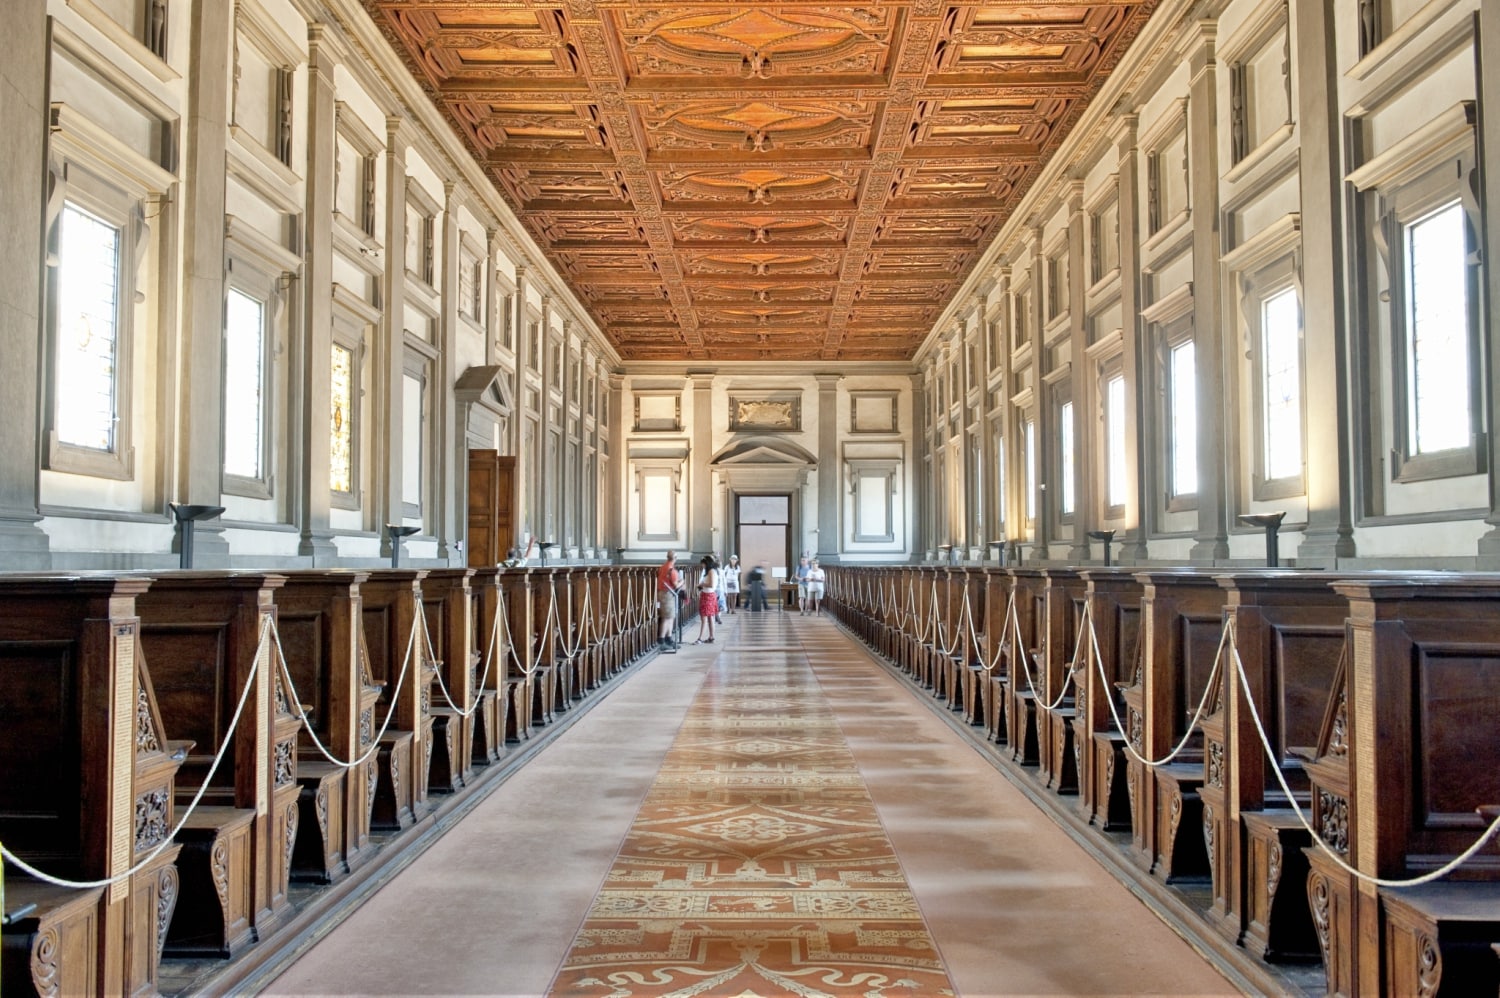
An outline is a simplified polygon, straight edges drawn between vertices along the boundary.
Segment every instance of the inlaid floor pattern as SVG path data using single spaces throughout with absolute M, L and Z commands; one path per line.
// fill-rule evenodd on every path
M 780 638 L 774 650 L 761 642 L 726 647 L 716 659 L 552 987 L 554 995 L 636 998 L 671 995 L 770 996 L 939 996 L 954 992 L 854 758 L 802 652 Z

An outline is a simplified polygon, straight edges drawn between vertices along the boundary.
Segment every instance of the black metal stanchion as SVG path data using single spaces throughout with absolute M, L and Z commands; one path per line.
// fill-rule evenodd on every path
M 1104 548 L 1104 556 L 1103 561 L 1104 567 L 1110 567 L 1112 563 L 1112 543 L 1116 535 L 1116 530 L 1097 530 L 1087 532 L 1090 538 L 1103 542 Z
M 190 570 L 193 566 L 193 542 L 195 523 L 200 520 L 210 519 L 219 516 L 225 511 L 225 507 L 193 504 L 170 503 L 169 507 L 176 521 L 179 532 L 179 568 Z
M 1237 520 L 1248 525 L 1259 526 L 1265 528 L 1266 566 L 1272 568 L 1279 567 L 1279 553 L 1278 530 L 1286 514 L 1285 510 L 1276 512 L 1238 515 Z
M 413 535 L 419 532 L 420 527 L 398 524 L 386 524 L 385 529 L 391 544 L 391 565 L 393 569 L 399 567 L 402 538 Z

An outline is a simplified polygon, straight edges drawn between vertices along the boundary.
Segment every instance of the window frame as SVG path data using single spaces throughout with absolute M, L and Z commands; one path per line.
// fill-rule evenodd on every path
M 1077 411 L 1070 388 L 1060 385 L 1053 393 L 1053 411 L 1058 429 L 1052 441 L 1052 459 L 1056 470 L 1057 492 L 1054 508 L 1059 525 L 1071 525 L 1075 519 L 1078 507 L 1078 491 L 1077 458 L 1078 454 Z
M 330 354 L 329 382 L 330 404 L 328 429 L 331 443 L 332 422 L 332 348 L 346 349 L 351 354 L 350 443 L 350 492 L 333 489 L 331 457 L 325 484 L 329 490 L 331 508 L 356 511 L 363 507 L 362 473 L 363 469 L 362 455 L 366 356 L 373 331 L 381 313 L 340 285 L 335 285 L 333 317 L 329 346 Z
M 1252 450 L 1251 475 L 1251 501 L 1269 501 L 1305 495 L 1307 478 L 1307 397 L 1304 293 L 1294 252 L 1288 252 L 1241 278 L 1241 313 L 1243 319 L 1253 423 L 1250 434 Z M 1297 352 L 1299 395 L 1300 471 L 1295 475 L 1273 478 L 1268 475 L 1266 423 L 1268 413 L 1265 392 L 1266 367 L 1264 310 L 1267 303 L 1288 291 L 1294 295 L 1298 315 Z
M 1118 520 L 1125 516 L 1130 497 L 1129 469 L 1130 399 L 1128 382 L 1125 376 L 1123 359 L 1118 356 L 1103 365 L 1099 375 L 1101 419 L 1103 428 L 1101 454 L 1103 464 L 1101 506 L 1104 520 Z M 1123 492 L 1118 503 L 1111 502 L 1111 478 L 1114 468 L 1113 439 L 1115 417 L 1119 418 L 1122 452 L 1119 456 L 1124 478 Z M 1118 415 L 1110 411 L 1110 387 L 1116 380 L 1121 383 L 1121 406 Z
M 1163 433 L 1163 470 L 1165 478 L 1163 493 L 1168 513 L 1197 509 L 1202 470 L 1198 465 L 1198 425 L 1197 414 L 1200 410 L 1197 388 L 1197 367 L 1196 340 L 1189 319 L 1182 324 L 1186 329 L 1169 327 L 1164 338 L 1163 400 L 1164 410 Z M 1193 455 L 1195 487 L 1192 491 L 1176 491 L 1176 465 L 1178 420 L 1173 359 L 1178 350 L 1188 346 L 1193 348 L 1193 366 L 1194 418 L 1192 422 L 1194 433 L 1191 451 Z
M 1479 242 L 1482 224 L 1472 182 L 1477 166 L 1475 123 L 1478 111 L 1473 101 L 1460 101 L 1349 174 L 1348 180 L 1362 196 L 1356 202 L 1361 239 L 1356 241 L 1367 286 L 1360 303 L 1369 333 L 1363 347 L 1382 356 L 1366 357 L 1375 379 L 1369 386 L 1373 395 L 1390 404 L 1388 414 L 1371 410 L 1372 457 L 1377 468 L 1385 457 L 1388 483 L 1405 484 L 1482 474 L 1488 470 L 1487 403 L 1483 393 L 1482 281 Z M 1411 435 L 1411 393 L 1408 386 L 1409 332 L 1406 237 L 1412 225 L 1456 202 L 1461 208 L 1467 242 L 1465 283 L 1467 298 L 1470 445 L 1427 454 L 1414 453 Z M 1372 494 L 1375 509 L 1383 507 L 1378 487 Z
M 253 268 L 241 266 L 230 270 L 226 275 L 224 294 L 223 343 L 221 362 L 220 429 L 221 489 L 226 494 L 259 499 L 271 499 L 274 494 L 274 484 L 271 416 L 275 402 L 274 351 L 274 318 L 278 306 L 274 285 L 252 280 Z M 230 378 L 229 335 L 229 297 L 236 293 L 256 302 L 261 308 L 259 447 L 259 475 L 249 476 L 232 473 L 224 466 L 231 420 L 226 408 Z
M 133 439 L 134 363 L 137 337 L 144 331 L 137 329 L 137 309 L 146 293 L 139 278 L 145 255 L 149 252 L 151 236 L 144 209 L 148 191 L 127 189 L 127 184 L 83 164 L 67 159 L 54 165 L 54 180 L 61 188 L 56 217 L 49 217 L 49 258 L 58 261 L 46 269 L 46 396 L 44 470 L 122 481 L 135 479 L 135 451 Z M 118 230 L 112 447 L 104 450 L 63 441 L 57 430 L 59 409 L 63 404 L 57 378 L 60 367 L 61 232 L 63 211 L 69 203 Z

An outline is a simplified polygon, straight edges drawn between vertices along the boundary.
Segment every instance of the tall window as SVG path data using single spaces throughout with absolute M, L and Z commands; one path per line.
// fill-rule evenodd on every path
M 1261 305 L 1262 415 L 1264 476 L 1267 480 L 1300 477 L 1302 472 L 1301 357 L 1300 345 L 1301 317 L 1296 293 L 1293 288 L 1287 288 L 1266 299 Z
M 1036 515 L 1036 494 L 1037 488 L 1035 442 L 1035 420 L 1027 420 L 1024 425 L 1025 491 L 1025 508 L 1027 521 L 1034 520 Z
M 415 516 L 423 502 L 425 405 L 423 379 L 407 373 L 403 381 L 404 387 L 402 445 L 402 501 Z
M 336 343 L 332 348 L 331 367 L 330 488 L 334 492 L 349 494 L 353 492 L 354 448 L 353 415 L 354 389 L 354 352 Z
M 59 241 L 58 320 L 56 435 L 60 443 L 107 452 L 117 449 L 119 326 L 121 303 L 121 229 L 68 201 L 63 208 Z
M 1112 507 L 1123 507 L 1126 503 L 1128 490 L 1126 432 L 1125 385 L 1123 374 L 1115 374 L 1108 379 L 1105 386 L 1106 478 L 1106 505 Z
M 224 347 L 224 470 L 226 474 L 248 479 L 264 479 L 265 355 L 265 304 L 237 289 L 230 288 L 226 297 Z
M 1171 466 L 1170 471 L 1170 495 L 1175 496 L 1196 494 L 1198 487 L 1197 454 L 1196 450 L 1197 416 L 1195 373 L 1195 345 L 1191 339 L 1171 347 L 1169 359 L 1169 413 Z
M 1060 499 L 1060 513 L 1066 517 L 1074 512 L 1075 499 L 1074 446 L 1073 405 L 1070 400 L 1062 405 L 1060 411 L 1059 459 Z
M 1469 446 L 1471 434 L 1468 307 L 1465 221 L 1461 205 L 1456 201 L 1406 226 L 1405 274 L 1407 311 L 1407 421 L 1412 454 L 1423 454 Z

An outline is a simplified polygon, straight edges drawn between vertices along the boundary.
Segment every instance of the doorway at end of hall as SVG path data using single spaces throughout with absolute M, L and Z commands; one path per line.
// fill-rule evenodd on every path
M 766 573 L 768 586 L 772 585 L 772 577 L 786 578 L 791 556 L 791 495 L 787 493 L 773 494 L 740 494 L 736 496 L 734 533 L 737 553 L 745 576 L 758 563 Z

